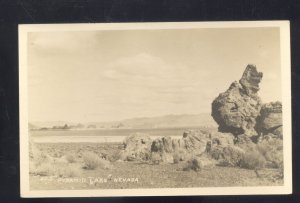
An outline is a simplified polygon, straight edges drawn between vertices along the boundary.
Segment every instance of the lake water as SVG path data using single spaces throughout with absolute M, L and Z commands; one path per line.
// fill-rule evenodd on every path
M 178 138 L 182 137 L 183 132 L 188 129 L 200 129 L 195 127 L 193 128 L 189 127 L 187 128 L 174 128 L 152 129 L 107 129 L 85 130 L 59 130 L 37 131 L 31 131 L 29 132 L 34 142 L 43 143 L 59 143 L 82 142 L 122 142 L 125 138 L 125 137 L 134 133 L 144 133 L 149 135 L 153 139 L 158 138 L 156 137 L 170 136 L 173 138 Z

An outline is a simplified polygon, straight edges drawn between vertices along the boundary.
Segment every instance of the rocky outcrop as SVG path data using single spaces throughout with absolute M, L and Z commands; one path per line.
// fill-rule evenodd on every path
M 261 134 L 265 135 L 270 133 L 278 137 L 278 138 L 282 138 L 282 106 L 281 102 L 273 102 L 265 104 L 261 107 L 260 115 L 257 119 L 257 131 Z
M 255 65 L 248 65 L 245 70 L 242 77 L 238 82 L 236 81 L 231 84 L 228 90 L 221 94 L 213 101 L 212 106 L 212 116 L 217 123 L 218 123 L 220 132 L 229 132 L 235 135 L 244 134 L 250 136 L 258 135 L 255 129 L 256 123 L 256 119 L 260 113 L 261 101 L 257 94 L 259 88 L 259 84 L 262 78 L 262 73 L 257 72 Z
M 225 148 L 224 147 L 235 145 L 234 144 L 234 139 L 235 139 L 234 135 L 230 133 L 226 133 L 214 132 L 215 133 L 211 133 L 211 140 L 212 148 L 219 147 Z
M 125 139 L 124 144 L 125 148 L 121 154 L 122 160 L 131 161 L 142 161 L 151 160 L 156 163 L 173 163 L 175 158 L 177 162 L 178 161 L 183 161 L 195 156 L 201 155 L 209 150 L 210 146 L 214 145 L 223 146 L 227 146 L 233 143 L 233 134 L 210 133 L 206 131 L 198 130 L 188 130 L 184 132 L 182 137 L 178 139 L 173 139 L 170 137 L 164 137 L 158 138 L 152 141 L 148 135 L 138 133 L 131 135 Z
M 140 161 L 145 161 L 150 159 L 151 155 L 151 147 L 152 141 L 150 137 L 148 135 L 140 133 L 135 133 L 137 134 L 133 134 L 127 137 L 124 142 L 124 152 L 123 150 L 121 154 L 121 158 L 122 160 L 131 161 L 137 160 Z
M 160 162 L 173 163 L 175 158 L 177 163 L 178 160 L 182 161 L 187 159 L 193 156 L 203 154 L 206 150 L 208 141 L 211 140 L 211 136 L 208 132 L 199 130 L 188 130 L 183 133 L 183 137 L 179 139 L 171 139 L 171 137 L 164 137 L 155 139 L 152 143 L 151 150 L 152 154 L 152 158 Z
M 179 140 L 179 143 L 183 143 L 183 145 L 178 145 L 189 153 L 200 154 L 206 151 L 206 147 L 207 143 L 211 138 L 211 134 L 209 132 L 202 130 L 188 130 L 183 133 L 183 136 L 181 140 Z

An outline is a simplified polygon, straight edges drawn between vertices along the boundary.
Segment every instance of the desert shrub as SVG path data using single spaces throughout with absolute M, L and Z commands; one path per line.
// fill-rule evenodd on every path
M 78 177 L 80 173 L 79 169 L 69 164 L 58 164 L 51 162 L 45 162 L 47 163 L 43 163 L 35 167 L 31 172 L 31 174 L 43 176 L 50 176 L 67 177 L 65 178 L 74 177 Z
M 121 151 L 117 150 L 116 151 L 112 152 L 113 153 L 107 156 L 107 157 L 110 162 L 113 162 L 124 159 L 122 157 Z
M 62 151 L 60 150 L 55 150 L 54 154 L 53 152 L 53 157 L 57 158 L 61 158 L 63 155 Z
M 239 166 L 242 159 L 244 155 L 244 151 L 238 147 L 232 147 L 231 146 L 223 148 L 222 155 L 223 160 L 222 161 L 224 165 L 229 166 Z
M 268 167 L 277 168 L 281 169 L 280 168 L 282 165 L 283 167 L 283 144 L 282 140 L 278 139 L 267 139 L 269 140 L 264 140 L 257 144 L 257 149 L 265 158 L 268 163 Z
M 222 153 L 223 155 L 223 149 L 218 147 L 215 148 L 210 151 L 210 153 L 211 157 L 216 160 L 222 159 L 223 157 Z
M 91 152 L 86 152 L 85 154 L 84 152 L 83 156 L 84 168 L 89 170 L 93 170 L 99 167 L 104 169 L 108 169 L 111 168 L 109 161 L 102 159 L 96 154 Z
M 201 160 L 197 157 L 195 157 L 187 161 L 187 165 L 183 168 L 184 171 L 195 170 L 193 171 L 198 171 L 202 169 L 203 168 L 203 164 Z
M 272 151 L 270 151 L 265 154 L 265 159 L 268 161 L 269 165 L 267 166 L 274 168 L 279 168 L 279 170 L 282 166 L 283 168 L 283 152 L 281 151 L 282 152 L 274 151 L 276 152 Z
M 51 161 L 49 156 L 44 152 L 38 149 L 39 148 L 34 148 L 36 149 L 32 150 L 31 155 L 31 161 L 36 165 L 42 165 L 40 164 L 45 163 Z
M 67 154 L 65 157 L 65 159 L 69 162 L 67 163 L 72 163 L 76 162 L 76 161 L 75 157 L 71 154 Z
M 50 176 L 55 174 L 55 169 L 52 163 L 48 162 L 43 162 L 45 163 L 41 163 L 38 165 L 34 165 L 36 166 L 32 167 L 30 173 L 34 174 L 35 175 L 46 176 Z
M 243 155 L 240 165 L 242 168 L 253 169 L 260 169 L 264 167 L 266 163 L 266 161 L 264 157 L 259 151 L 255 150 L 247 152 Z
M 214 159 L 219 161 L 219 165 L 224 166 L 239 166 L 245 152 L 244 151 L 244 150 L 239 147 L 233 146 L 229 146 L 227 147 L 217 147 L 213 148 L 210 152 L 210 156 Z
M 80 171 L 79 168 L 69 165 L 65 166 L 60 168 L 58 168 L 57 172 L 58 172 L 57 174 L 58 176 L 67 178 L 78 177 L 80 175 Z

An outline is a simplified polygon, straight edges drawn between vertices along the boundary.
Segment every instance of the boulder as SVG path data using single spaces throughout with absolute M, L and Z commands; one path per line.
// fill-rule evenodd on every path
M 238 83 L 237 80 L 231 84 L 228 90 L 218 96 L 212 103 L 212 116 L 214 120 L 218 123 L 220 132 L 227 132 L 235 134 L 233 135 L 245 134 L 249 136 L 258 135 L 255 129 L 256 123 L 256 119 L 260 113 L 261 105 L 261 101 L 257 94 L 259 88 L 259 84 L 262 78 L 262 73 L 257 71 L 255 65 L 248 65 L 241 78 Z
M 282 138 L 282 106 L 281 102 L 276 101 L 278 102 L 273 102 L 265 104 L 261 107 L 260 115 L 257 119 L 257 125 L 256 127 L 258 132 L 264 135 L 271 133 L 275 135 L 279 138 Z
M 206 151 L 207 143 L 207 142 L 211 140 L 211 135 L 209 132 L 200 130 L 188 130 L 183 133 L 183 136 L 181 140 L 182 145 L 181 143 L 180 147 L 184 149 L 189 153 L 194 153 L 192 154 L 198 155 L 203 153 Z
M 153 141 L 151 145 L 151 158 L 153 162 L 158 163 L 173 163 L 173 156 L 172 152 L 174 151 L 171 137 L 167 136 L 167 137 L 158 138 Z
M 169 153 L 173 152 L 173 145 L 171 137 L 167 136 L 169 137 L 164 137 L 155 139 L 152 143 L 151 146 L 151 152 L 164 152 Z
M 161 163 L 162 162 L 167 163 L 171 163 L 175 162 L 182 161 L 186 160 L 195 155 L 200 155 L 206 151 L 207 143 L 211 140 L 211 136 L 209 132 L 198 130 L 188 130 L 183 133 L 183 137 L 179 139 L 171 139 L 171 137 L 163 137 L 155 139 L 152 143 L 151 148 L 151 159 L 155 159 L 155 162 Z
M 127 137 L 124 142 L 124 149 L 121 153 L 122 160 L 133 161 L 137 160 L 140 161 L 145 161 L 150 159 L 151 155 L 151 149 L 152 141 L 150 137 L 148 135 L 140 133 L 135 133 L 137 134 L 133 134 Z
M 211 144 L 213 149 L 216 146 L 221 147 L 225 147 L 234 145 L 234 139 L 235 139 L 234 135 L 230 133 L 226 133 L 214 132 L 215 133 L 211 133 Z

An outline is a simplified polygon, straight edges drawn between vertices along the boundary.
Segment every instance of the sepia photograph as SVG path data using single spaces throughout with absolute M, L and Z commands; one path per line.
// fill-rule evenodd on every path
M 101 196 L 168 196 L 187 195 L 292 194 L 291 113 L 290 39 L 289 21 L 236 21 L 229 22 L 128 23 L 19 25 L 20 142 L 21 197 L 78 197 Z

